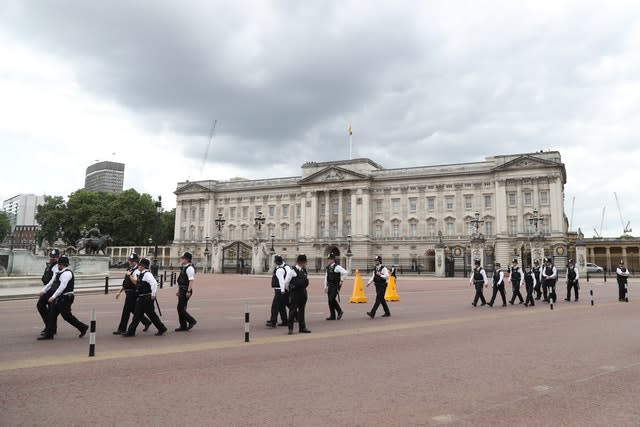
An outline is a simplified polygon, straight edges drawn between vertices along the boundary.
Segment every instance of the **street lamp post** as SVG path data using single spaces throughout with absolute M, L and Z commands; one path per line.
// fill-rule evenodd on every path
M 347 269 L 350 273 L 351 269 L 351 261 L 353 254 L 351 248 L 352 239 L 352 235 L 347 235 L 347 240 L 348 246 L 346 254 L 347 260 Z
M 210 254 L 208 245 L 209 243 L 209 239 L 210 239 L 207 235 L 205 238 L 205 248 L 204 252 L 205 258 L 205 265 L 204 272 L 206 273 L 208 269 L 210 264 L 209 260 L 209 256 Z
M 221 238 L 222 236 L 222 230 L 226 222 L 226 219 L 224 218 L 222 213 L 218 213 L 218 217 L 216 218 L 215 222 L 218 232 L 219 237 Z
M 274 242 L 274 240 L 275 236 L 273 232 L 272 232 L 270 236 L 271 241 L 271 245 L 270 250 L 272 254 L 275 253 Z
M 263 211 L 258 211 L 256 216 L 254 219 L 254 223 L 257 229 L 259 233 L 260 231 L 266 220 L 262 212 Z

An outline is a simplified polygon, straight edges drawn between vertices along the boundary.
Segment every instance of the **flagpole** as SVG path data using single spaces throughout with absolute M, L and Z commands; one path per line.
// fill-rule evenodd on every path
M 352 160 L 352 127 L 350 122 L 348 131 L 349 135 L 349 160 Z

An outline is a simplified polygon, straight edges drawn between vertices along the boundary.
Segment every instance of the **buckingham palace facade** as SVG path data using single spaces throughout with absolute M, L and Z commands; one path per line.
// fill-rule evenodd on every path
M 505 266 L 515 257 L 527 264 L 534 258 L 552 255 L 560 268 L 567 264 L 567 220 L 564 210 L 564 190 L 566 171 L 559 152 L 549 151 L 521 154 L 491 156 L 481 162 L 389 169 L 367 158 L 325 162 L 309 162 L 302 165 L 300 176 L 253 180 L 238 178 L 227 181 L 204 180 L 179 183 L 175 192 L 177 199 L 174 247 L 176 254 L 186 250 L 191 251 L 197 264 L 213 272 L 263 272 L 269 268 L 273 253 L 282 254 L 288 262 L 293 262 L 297 253 L 307 253 L 310 270 L 323 268 L 328 253 L 333 252 L 340 256 L 342 263 L 353 269 L 369 269 L 375 255 L 381 255 L 387 265 L 396 264 L 403 272 L 436 273 L 442 261 L 435 256 L 439 248 L 452 269 L 460 271 L 471 263 L 472 243 L 482 243 L 483 264 L 490 269 L 496 260 Z

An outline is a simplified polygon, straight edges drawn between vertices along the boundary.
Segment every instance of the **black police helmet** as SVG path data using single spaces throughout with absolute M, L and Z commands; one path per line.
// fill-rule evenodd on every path
M 475 259 L 474 261 L 474 265 L 479 266 L 481 264 L 481 260 L 479 259 Z
M 539 265 L 539 261 L 537 259 L 534 261 L 534 265 Z
M 307 256 L 304 254 L 299 254 L 297 257 L 297 258 L 296 262 L 300 263 L 305 262 L 307 262 Z
M 58 264 L 63 264 L 61 265 L 69 266 L 69 261 L 68 257 L 63 256 L 58 259 Z
M 134 252 L 135 253 L 131 253 L 128 258 L 129 261 L 133 261 L 138 262 L 139 260 L 140 259 L 138 254 Z
M 625 263 L 624 260 L 620 260 L 619 264 L 622 265 L 626 264 Z
M 375 262 L 376 261 L 382 262 L 382 257 L 380 256 L 376 256 L 375 258 Z
M 336 259 L 336 257 L 334 253 L 330 253 L 330 255 L 329 253 L 327 259 L 334 260 Z
M 501 266 L 502 265 L 498 262 L 496 262 L 495 264 L 495 268 L 496 267 L 500 268 Z
M 512 263 L 516 264 L 518 263 L 518 259 L 517 258 L 513 258 L 512 261 Z
M 149 259 L 143 258 L 141 260 L 140 258 L 139 264 L 147 268 L 151 267 L 150 266 L 150 262 Z
M 283 261 L 283 257 L 280 255 L 275 255 L 274 260 L 275 263 L 277 264 L 281 264 L 285 261 Z
M 189 252 L 184 252 L 184 254 L 180 257 L 183 259 L 185 259 L 190 262 L 192 261 L 192 254 Z
M 56 258 L 60 257 L 60 250 L 56 248 L 55 248 L 50 251 L 49 256 L 51 258 Z

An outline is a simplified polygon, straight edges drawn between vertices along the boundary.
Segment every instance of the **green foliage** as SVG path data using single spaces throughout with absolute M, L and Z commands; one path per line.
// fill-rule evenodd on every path
M 156 226 L 156 212 L 155 203 L 149 194 L 141 194 L 134 190 L 130 189 L 118 194 L 97 192 L 89 192 L 83 189 L 72 193 L 66 203 L 62 197 L 45 197 L 45 204 L 39 207 L 36 218 L 42 227 L 38 237 L 40 241 L 47 239 L 50 243 L 56 240 L 58 229 L 61 228 L 64 234 L 64 239 L 67 244 L 74 245 L 88 230 L 97 225 L 102 234 L 109 234 L 113 241 L 113 245 L 146 245 L 152 237 Z M 173 239 L 173 232 L 175 216 L 175 211 L 161 213 L 159 224 L 159 243 L 164 243 Z
M 5 212 L 4 211 L 0 211 L 0 242 L 4 240 L 4 239 L 11 231 L 11 224 L 9 218 Z

